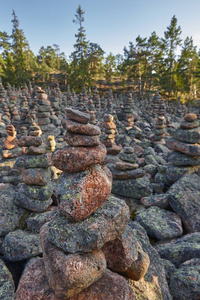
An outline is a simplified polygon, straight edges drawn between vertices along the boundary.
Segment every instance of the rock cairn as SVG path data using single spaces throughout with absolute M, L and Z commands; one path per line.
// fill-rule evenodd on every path
M 126 130 L 128 130 L 132 128 L 134 124 L 133 108 L 132 107 L 133 103 L 132 94 L 130 93 L 129 92 L 126 96 L 125 100 L 124 101 L 124 115 Z
M 157 144 L 161 144 L 164 145 L 165 143 L 164 136 L 165 138 L 165 130 L 166 124 L 165 126 L 166 121 L 164 116 L 159 116 L 156 121 L 154 133 L 153 140 L 153 142 Z
M 21 207 L 28 209 L 30 211 L 38 212 L 42 212 L 46 211 L 53 202 L 51 196 L 53 192 L 53 185 L 51 181 L 51 172 L 50 170 L 51 160 L 48 154 L 46 154 L 45 148 L 42 142 L 41 136 L 42 132 L 39 126 L 33 124 L 30 128 L 30 136 L 26 136 L 21 138 L 18 142 L 20 146 L 26 147 L 26 154 L 16 160 L 15 166 L 22 170 L 22 179 L 23 183 L 19 184 L 15 199 L 15 203 Z
M 119 153 L 123 147 L 116 145 L 115 141 L 116 127 L 115 123 L 113 121 L 113 116 L 109 114 L 105 114 L 103 118 L 103 120 L 102 124 L 104 136 L 103 135 L 102 143 L 106 146 L 107 150 L 107 154 L 111 154 L 115 155 Z
M 117 198 L 113 197 L 109 197 L 112 185 L 112 176 L 108 168 L 99 164 L 104 160 L 106 153 L 106 149 L 104 145 L 100 144 L 98 137 L 100 130 L 97 126 L 89 124 L 90 115 L 79 111 L 67 108 L 66 111 L 67 118 L 63 121 L 63 125 L 67 131 L 65 137 L 69 146 L 65 148 L 56 150 L 53 155 L 53 159 L 55 166 L 63 170 L 63 172 L 58 181 L 56 193 L 59 203 L 57 216 L 51 221 L 42 227 L 41 232 L 41 242 L 43 250 L 44 265 L 46 274 L 49 284 L 56 295 L 62 299 L 80 299 L 85 296 L 89 295 L 93 295 L 94 299 L 98 299 L 102 292 L 100 286 L 103 284 L 108 291 L 113 278 L 114 287 L 108 299 L 113 299 L 115 294 L 114 290 L 121 290 L 119 296 L 126 295 L 127 299 L 133 299 L 134 295 L 128 284 L 124 282 L 114 281 L 115 276 L 122 278 L 120 275 L 113 273 L 106 269 L 106 259 L 102 247 L 108 242 L 115 239 L 123 234 L 128 224 L 129 218 L 129 212 L 125 203 Z
M 114 166 L 108 164 L 108 166 L 111 170 L 113 177 L 113 183 L 112 192 L 115 194 L 127 197 L 131 197 L 139 199 L 145 195 L 149 195 L 153 192 L 149 181 L 144 170 L 137 165 L 137 157 L 135 153 L 133 147 L 125 146 L 118 156 L 120 160 L 116 162 Z
M 200 164 L 200 131 L 199 122 L 197 119 L 197 115 L 193 113 L 185 114 L 184 121 L 180 125 L 180 127 L 174 131 L 174 138 L 168 139 L 166 144 L 169 149 L 173 151 L 168 158 L 171 163 L 182 171 L 182 176 L 188 170 L 190 173 L 195 166 L 194 171 L 199 168 Z
M 159 93 L 159 91 L 156 91 L 155 95 L 153 99 L 152 105 L 153 107 L 153 116 L 156 117 L 156 116 L 161 115 L 161 116 L 164 115 L 165 111 L 165 107 L 164 102 L 162 98 Z

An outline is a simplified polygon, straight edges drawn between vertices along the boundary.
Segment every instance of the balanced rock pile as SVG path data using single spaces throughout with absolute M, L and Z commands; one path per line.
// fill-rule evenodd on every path
M 21 138 L 18 142 L 20 146 L 26 147 L 26 155 L 19 157 L 16 161 L 15 167 L 16 167 L 22 170 L 22 179 L 23 183 L 19 184 L 17 192 L 15 198 L 15 203 L 21 207 L 25 208 L 31 211 L 38 212 L 42 212 L 46 211 L 48 207 L 52 204 L 51 196 L 53 192 L 53 185 L 50 180 L 51 178 L 51 172 L 50 170 L 51 160 L 49 155 L 45 153 L 45 147 L 43 146 L 41 136 L 42 132 L 39 126 L 33 123 L 33 126 L 30 126 L 30 136 L 26 136 Z
M 156 121 L 154 134 L 153 139 L 154 143 L 159 144 L 160 144 L 164 145 L 165 143 L 164 136 L 165 138 L 165 130 L 166 124 L 165 126 L 166 121 L 164 116 L 159 116 Z
M 107 165 L 111 168 L 113 177 L 113 183 L 112 192 L 118 195 L 129 197 L 133 197 L 139 199 L 145 195 L 150 195 L 152 191 L 149 180 L 146 175 L 145 171 L 141 168 L 137 168 L 140 166 L 136 163 L 137 157 L 132 147 L 125 146 L 119 154 L 120 161 L 116 162 L 113 169 L 113 166 Z
M 107 154 L 113 154 L 113 155 L 117 154 L 121 151 L 122 147 L 117 145 L 116 144 L 115 142 L 116 126 L 113 120 L 114 119 L 112 115 L 108 114 L 105 114 L 104 116 L 102 125 L 104 134 L 102 141 L 102 143 L 106 146 L 107 150 Z
M 17 300 L 21 299 L 26 296 L 27 288 L 31 299 L 36 299 L 40 293 L 46 293 L 42 299 L 71 299 L 75 300 L 98 299 L 135 299 L 132 288 L 122 276 L 107 269 L 107 264 L 112 270 L 119 269 L 130 278 L 141 279 L 147 271 L 149 264 L 149 256 L 142 252 L 142 264 L 139 263 L 139 250 L 138 245 L 134 245 L 135 239 L 131 229 L 128 225 L 129 219 L 129 210 L 124 201 L 110 195 L 112 186 L 112 175 L 107 167 L 101 165 L 106 155 L 106 148 L 98 141 L 99 128 L 94 125 L 89 124 L 90 115 L 76 110 L 66 109 L 67 119 L 63 120 L 63 125 L 67 130 L 65 138 L 69 146 L 55 151 L 53 155 L 53 159 L 55 166 L 64 171 L 58 181 L 56 193 L 59 203 L 58 212 L 54 219 L 42 227 L 40 233 L 43 252 L 43 259 L 37 260 L 27 267 L 20 281 L 16 296 Z M 123 255 L 112 255 L 117 245 Z M 40 282 L 35 278 L 40 274 Z
M 185 114 L 184 121 L 180 124 L 180 128 L 174 131 L 174 138 L 167 140 L 166 144 L 169 149 L 173 151 L 168 158 L 169 162 L 173 165 L 173 174 L 177 173 L 176 180 L 180 178 L 183 174 L 198 171 L 200 164 L 200 131 L 199 122 L 197 119 L 197 115 L 193 113 Z

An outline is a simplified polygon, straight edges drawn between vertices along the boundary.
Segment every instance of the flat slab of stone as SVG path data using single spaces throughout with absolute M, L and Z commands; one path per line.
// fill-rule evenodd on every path
M 48 168 L 52 163 L 52 162 L 49 155 L 47 154 L 43 154 L 41 155 L 25 155 L 20 157 L 16 159 L 15 167 L 23 168 L 27 169 L 30 168 Z
M 67 132 L 64 134 L 64 138 L 68 145 L 75 147 L 82 146 L 88 147 L 95 146 L 99 145 L 100 143 L 98 136 L 92 136 L 79 134 L 69 133 L 71 132 Z
M 143 177 L 145 175 L 145 171 L 142 169 L 136 168 L 138 169 L 132 170 L 127 170 L 125 171 L 117 170 L 114 168 L 111 169 L 111 170 L 113 177 L 113 179 L 125 180 L 130 179 L 135 179 Z
M 27 230 L 31 231 L 33 233 L 38 233 L 40 232 L 40 228 L 46 223 L 53 219 L 55 216 L 57 212 L 57 206 L 50 206 L 47 211 L 40 213 L 31 213 L 29 217 L 26 220 Z
M 89 122 L 90 118 L 90 114 L 82 112 L 78 110 L 70 109 L 72 108 L 67 108 L 66 111 L 66 117 L 70 119 L 71 120 L 85 124 L 87 124 Z
M 91 252 L 92 250 L 96 250 L 101 249 L 104 244 L 109 241 L 115 239 L 122 234 L 125 230 L 130 218 L 129 213 L 129 209 L 125 202 L 125 201 L 113 196 L 110 196 L 107 201 L 102 204 L 94 213 L 84 220 L 77 223 L 73 223 L 69 221 L 65 218 L 58 214 L 56 218 L 48 223 L 48 240 L 66 252 L 73 253 L 80 251 L 85 252 Z
M 63 171 L 71 173 L 78 172 L 84 170 L 90 166 L 94 164 L 100 164 L 105 159 L 106 155 L 106 147 L 102 144 L 100 144 L 100 145 L 92 147 L 66 147 L 61 149 L 55 150 L 53 154 L 52 159 L 54 166 Z
M 59 178 L 57 184 L 56 194 L 59 204 L 59 208 L 62 213 L 68 220 L 77 222 L 83 220 L 91 214 L 100 206 L 106 201 L 111 192 L 112 186 L 112 175 L 109 169 L 105 166 L 98 165 L 94 165 L 83 171 L 75 173 L 67 173 L 63 172 Z
M 167 208 L 169 205 L 169 201 L 168 194 L 166 193 L 164 194 L 155 194 L 151 196 L 147 197 L 145 197 L 141 198 L 140 202 L 146 207 L 156 206 L 162 208 Z
M 180 216 L 185 227 L 188 233 L 195 232 L 200 232 L 200 205 L 199 201 L 200 197 L 200 177 L 194 173 L 185 175 L 172 185 L 168 191 L 169 201 L 170 205 L 175 212 Z
M 26 147 L 32 146 L 37 147 L 41 145 L 42 145 L 42 138 L 40 137 L 24 136 L 26 137 L 23 137 L 19 139 L 18 140 L 18 145 L 21 147 L 25 146 Z
M 25 184 L 30 185 L 35 185 L 42 186 L 46 185 L 50 181 L 51 177 L 50 169 L 49 168 L 45 169 L 41 168 L 32 168 L 30 169 L 23 169 L 22 172 L 22 179 Z
M 39 236 L 38 234 L 34 234 L 18 229 L 18 230 L 11 232 L 7 234 L 2 245 L 2 251 L 5 258 L 9 261 L 19 261 L 31 258 L 41 254 L 42 252 L 39 241 Z
M 167 139 L 166 142 L 167 147 L 171 150 L 178 151 L 187 154 L 191 156 L 200 156 L 200 145 L 196 144 L 191 144 L 183 142 L 173 139 Z
M 147 232 L 148 235 L 159 240 L 170 238 L 174 238 L 179 237 L 183 234 L 183 230 L 180 217 L 176 214 L 165 210 L 155 206 L 153 206 L 149 208 L 141 211 L 136 215 L 135 220 L 143 226 Z
M 10 300 L 14 299 L 15 284 L 14 283 L 12 276 L 10 272 L 3 261 L 0 258 L 0 297 L 2 300 L 6 300 L 6 299 Z
M 81 124 L 77 122 L 64 118 L 63 118 L 62 122 L 62 126 L 69 132 L 78 134 L 87 135 L 93 136 L 100 135 L 101 131 L 99 127 L 88 123 L 89 124 Z
M 196 258 L 200 258 L 200 232 L 195 232 L 197 233 L 191 233 L 179 238 L 164 244 L 158 245 L 155 246 L 155 248 L 158 252 L 161 257 L 170 261 L 177 267 L 178 267 L 184 262 L 191 259 Z
M 28 197 L 37 200 L 44 201 L 49 199 L 53 193 L 54 187 L 54 186 L 53 182 L 48 182 L 48 184 L 44 186 L 38 186 L 34 185 L 34 186 L 25 185 L 24 183 L 18 184 L 17 188 L 21 192 L 25 193 Z
M 112 189 L 112 193 L 123 196 L 137 199 L 141 199 L 143 197 L 149 196 L 152 194 L 153 190 L 149 180 L 147 177 L 148 176 L 144 176 L 140 178 L 134 179 L 123 180 L 115 179 L 113 181 Z
M 40 236 L 46 273 L 49 283 L 56 295 L 62 299 L 70 298 L 79 293 L 98 280 L 102 277 L 106 269 L 106 261 L 105 256 L 102 250 L 95 250 L 89 253 L 79 253 L 69 254 L 58 248 L 53 244 L 48 241 L 46 233 L 47 225 L 44 225 L 40 232 Z

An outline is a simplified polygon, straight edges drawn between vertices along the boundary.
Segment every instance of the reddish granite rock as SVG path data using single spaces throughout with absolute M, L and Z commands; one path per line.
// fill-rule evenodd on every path
M 75 121 L 85 124 L 87 124 L 89 122 L 90 118 L 90 114 L 85 113 L 80 111 L 69 108 L 67 108 L 66 111 L 66 117 L 67 117 L 72 120 Z
M 116 273 L 114 273 L 109 270 L 107 270 L 103 276 L 99 280 L 77 295 L 69 299 L 74 300 L 126 300 L 136 300 L 134 293 L 131 287 L 123 277 Z
M 46 152 L 44 147 L 39 147 L 31 146 L 27 148 L 26 149 L 25 153 L 29 155 L 34 155 L 34 154 L 36 155 L 45 154 Z
M 80 221 L 86 218 L 98 208 L 107 199 L 111 192 L 112 186 L 112 175 L 110 171 L 106 166 L 95 165 L 86 170 L 76 173 L 68 174 L 64 172 L 59 178 L 56 192 L 59 203 L 59 208 L 63 215 L 68 219 L 72 221 Z
M 107 129 L 116 129 L 116 124 L 113 122 L 107 122 L 103 121 L 102 124 L 103 127 Z
M 95 136 L 96 135 L 100 135 L 101 131 L 99 127 L 88 123 L 89 124 L 81 124 L 77 122 L 71 121 L 73 120 L 65 119 L 63 118 L 62 122 L 62 126 L 69 132 L 79 134 Z
M 119 154 L 122 149 L 122 146 L 120 145 L 113 144 L 109 147 L 107 147 L 107 154 L 115 155 Z
M 138 164 L 134 164 L 125 162 L 120 161 L 122 162 L 116 162 L 115 167 L 116 170 L 120 170 L 122 171 L 129 170 L 133 170 L 138 168 L 139 167 Z
M 177 140 L 173 139 L 167 139 L 166 141 L 166 145 L 170 150 L 179 151 L 185 154 L 187 154 L 191 156 L 200 156 L 200 145 L 196 144 L 192 144 L 181 142 Z
M 180 124 L 180 128 L 183 129 L 191 129 L 195 128 L 199 126 L 199 122 L 198 121 L 188 122 L 184 121 Z
M 59 300 L 55 294 L 50 287 L 46 276 L 45 271 L 44 263 L 42 258 L 38 259 L 35 259 L 31 262 L 28 265 L 25 269 L 20 280 L 15 296 L 15 300 L 31 300 L 35 299 L 40 300 Z
M 98 145 L 100 146 L 88 147 L 67 147 L 60 149 L 56 150 L 53 154 L 52 159 L 54 166 L 63 171 L 71 173 L 78 172 L 85 169 L 94 164 L 99 164 L 105 159 L 106 155 L 106 147 L 102 144 Z
M 128 170 L 124 171 L 113 169 L 111 169 L 112 174 L 114 179 L 126 180 L 129 179 L 134 179 L 143 177 L 145 175 L 145 171 L 142 169 Z
M 25 184 L 30 185 L 35 185 L 42 186 L 47 184 L 51 177 L 49 169 L 35 168 L 31 168 L 33 169 L 24 169 L 22 172 L 22 179 Z
M 18 144 L 20 147 L 25 146 L 27 147 L 32 146 L 37 147 L 41 145 L 42 143 L 42 138 L 40 137 L 26 136 L 24 137 L 23 137 L 18 140 Z
M 66 132 L 64 136 L 65 141 L 71 146 L 85 146 L 87 147 L 96 146 L 100 144 L 100 142 L 98 138 L 98 136 L 89 136 L 80 134 L 76 134 L 68 132 Z
M 197 115 L 193 113 L 189 113 L 184 116 L 184 120 L 188 122 L 192 122 L 197 119 Z
M 108 268 L 119 273 L 123 274 L 129 278 L 137 281 L 142 279 L 146 272 L 149 266 L 150 262 L 148 255 L 143 251 L 141 245 L 137 240 L 131 228 L 132 227 L 127 226 L 126 231 L 119 237 L 113 241 L 110 241 L 103 246 L 102 249 L 105 255 L 107 263 Z
M 63 251 L 48 241 L 46 235 L 46 231 L 47 225 L 44 225 L 41 229 L 40 233 L 41 239 L 41 243 L 43 251 L 44 261 L 46 273 L 49 283 L 56 295 L 62 299 L 70 298 L 77 294 L 101 278 L 105 271 L 106 267 L 106 260 L 104 254 L 102 250 L 96 250 L 89 253 L 82 253 L 68 254 Z

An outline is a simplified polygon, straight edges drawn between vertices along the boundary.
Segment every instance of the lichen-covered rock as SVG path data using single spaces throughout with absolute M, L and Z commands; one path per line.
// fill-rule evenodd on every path
M 85 124 L 87 124 L 89 122 L 90 118 L 90 114 L 82 112 L 78 110 L 70 109 L 72 108 L 67 108 L 66 111 L 66 117 L 70 119 L 71 120 Z
M 42 138 L 38 136 L 38 137 L 29 136 L 25 136 L 21 138 L 18 141 L 18 145 L 21 147 L 26 146 L 24 147 L 28 147 L 32 146 L 37 147 L 41 145 L 42 145 Z
M 146 273 L 143 278 L 139 281 L 127 280 L 133 289 L 136 299 L 147 300 L 161 300 L 159 299 L 168 300 L 172 300 L 168 285 L 166 278 L 164 267 L 161 259 L 159 255 L 155 249 L 151 245 L 148 237 L 144 228 L 136 222 L 130 222 L 129 225 L 132 229 L 138 240 L 141 243 L 143 251 L 148 254 L 150 260 L 150 264 L 148 269 Z
M 198 126 L 197 128 L 189 129 L 191 130 L 186 130 L 178 128 L 174 133 L 174 138 L 182 142 L 195 144 L 196 143 L 200 143 L 200 129 Z
M 110 196 L 107 201 L 104 202 L 94 213 L 84 220 L 80 222 L 76 223 L 72 223 L 62 216 L 58 214 L 57 217 L 48 223 L 48 240 L 53 243 L 58 247 L 64 250 L 65 252 L 74 253 L 79 251 L 88 252 L 95 250 L 101 249 L 104 244 L 109 241 L 115 239 L 122 234 L 125 230 L 128 224 L 129 220 L 129 209 L 124 201 L 116 197 Z
M 7 190 L 3 190 L 3 188 L 0 189 L 0 236 L 4 236 L 10 232 L 14 230 L 19 226 L 20 220 L 23 215 L 25 211 L 23 208 L 21 208 L 14 203 L 15 191 L 12 185 L 6 184 L 4 184 Z M 0 185 L 2 186 L 3 184 Z
M 174 139 L 168 139 L 167 141 L 166 139 L 166 144 L 169 149 L 172 150 L 184 153 L 191 156 L 200 156 L 200 145 L 198 144 L 190 144 L 178 141 Z
M 164 265 L 166 276 L 166 278 L 169 284 L 171 278 L 173 274 L 177 269 L 173 263 L 166 259 L 162 259 L 162 261 Z
M 14 282 L 12 276 L 10 272 L 3 261 L 0 258 L 0 299 L 3 300 L 12 300 L 14 299 L 14 295 L 15 287 Z
M 194 233 L 188 234 L 180 238 L 176 239 L 164 244 L 156 245 L 155 248 L 158 252 L 162 259 L 163 258 L 169 260 L 177 267 L 178 267 L 184 262 L 191 259 L 196 258 L 200 258 L 200 233 L 198 232 Z
M 100 164 L 105 159 L 106 155 L 106 148 L 103 144 L 99 144 L 101 145 L 90 147 L 88 150 L 88 147 L 67 147 L 60 149 L 55 150 L 52 157 L 53 163 L 58 169 L 67 172 L 71 173 L 78 172 L 84 170 L 90 166 L 94 164 Z
M 200 193 L 200 177 L 195 174 L 187 174 L 181 178 L 175 183 L 172 185 L 168 191 L 169 201 L 170 205 L 176 213 L 180 216 L 185 227 L 188 233 L 193 232 L 200 232 L 200 207 L 199 203 Z
M 80 146 L 85 146 L 87 147 L 96 146 L 100 144 L 100 142 L 98 138 L 98 136 L 92 136 L 79 134 L 69 133 L 71 132 L 67 132 L 64 134 L 64 138 L 68 145 L 75 147 Z
M 31 213 L 29 217 L 26 220 L 27 229 L 34 233 L 38 233 L 40 232 L 40 228 L 46 223 L 53 219 L 55 216 L 57 211 L 57 207 L 55 206 L 51 206 L 48 210 L 42 213 Z
M 103 275 L 105 271 L 106 267 L 106 260 L 104 254 L 102 250 L 95 250 L 89 253 L 80 253 L 68 254 L 54 245 L 48 241 L 46 234 L 47 225 L 44 225 L 40 231 L 41 245 L 42 245 L 44 261 L 46 273 L 49 283 L 56 295 L 62 299 L 70 298 L 79 293 L 93 283 L 100 279 Z
M 189 155 L 179 152 L 172 152 L 168 157 L 168 161 L 170 162 L 174 165 L 179 166 L 193 166 L 200 165 L 200 157 L 193 157 Z
M 43 186 L 49 183 L 47 182 L 50 181 L 51 177 L 50 169 L 49 168 L 45 169 L 41 168 L 32 168 L 30 169 L 24 169 L 22 172 L 22 179 L 25 184 L 30 185 L 34 185 Z
M 149 266 L 150 261 L 148 255 L 143 251 L 140 243 L 139 243 L 130 226 L 127 226 L 126 231 L 119 237 L 113 241 L 107 242 L 102 248 L 103 251 L 106 257 L 107 265 L 108 268 L 114 271 L 124 275 L 128 278 L 132 279 L 136 281 L 141 280 L 145 274 Z
M 106 166 L 94 165 L 86 170 L 77 173 L 73 173 L 69 174 L 64 172 L 62 174 L 58 180 L 56 193 L 59 204 L 59 208 L 62 213 L 68 220 L 75 221 L 81 221 L 87 217 L 106 201 L 111 192 L 112 184 L 112 174 Z
M 97 281 L 94 283 L 77 295 L 69 299 L 74 300 L 107 300 L 114 300 L 112 299 L 119 300 L 134 300 L 138 299 L 136 298 L 132 289 L 125 279 L 125 278 L 116 273 L 114 273 L 107 269 L 103 276 Z
M 174 183 L 180 179 L 183 175 L 192 173 L 197 172 L 200 168 L 199 166 L 182 166 L 184 167 L 179 166 L 175 166 L 171 164 L 170 163 L 167 167 L 166 174 L 166 178 L 169 184 L 170 185 Z
M 170 286 L 169 284 L 171 294 L 172 294 L 174 300 L 179 300 L 196 299 L 200 299 L 200 258 L 196 259 L 194 259 L 187 261 L 180 266 L 178 270 L 174 273 L 170 281 Z
M 145 197 L 151 195 L 153 190 L 152 189 L 149 179 L 148 180 L 147 176 L 143 176 L 143 177 L 135 179 L 135 180 L 130 179 L 126 180 L 116 180 L 118 179 L 113 180 L 112 193 L 123 196 L 127 197 L 131 197 L 136 199 L 140 199 L 143 197 Z
M 153 206 L 145 210 L 139 212 L 135 218 L 135 220 L 143 226 L 147 232 L 148 235 L 159 240 L 163 239 L 179 237 L 183 234 L 183 230 L 180 217 L 176 214 L 160 208 L 155 206 Z
M 59 300 L 58 298 L 52 290 L 48 282 L 45 271 L 44 263 L 42 258 L 38 259 L 35 259 L 31 262 L 28 264 L 23 273 L 18 286 L 15 296 L 15 300 L 31 300 L 35 299 L 40 300 Z
M 39 241 L 39 236 L 38 234 L 34 234 L 18 229 L 18 230 L 11 232 L 7 234 L 3 242 L 2 247 L 2 251 L 5 258 L 9 261 L 19 261 L 31 258 L 38 255 L 42 253 L 42 252 Z
M 52 162 L 49 155 L 45 154 L 40 154 L 42 155 L 28 155 L 22 156 L 16 159 L 15 167 L 23 168 L 27 169 L 32 168 L 48 168 L 52 163 Z
M 167 208 L 169 205 L 169 201 L 168 194 L 164 193 L 166 194 L 155 194 L 148 197 L 145 197 L 141 198 L 140 202 L 146 207 L 156 206 L 162 208 Z
M 53 193 L 54 187 L 54 186 L 53 182 L 49 182 L 44 186 L 39 186 L 33 185 L 31 186 L 23 184 L 23 183 L 18 185 L 18 190 L 20 190 L 20 194 L 22 192 L 28 196 L 29 197 L 36 200 L 44 201 L 49 199 Z

